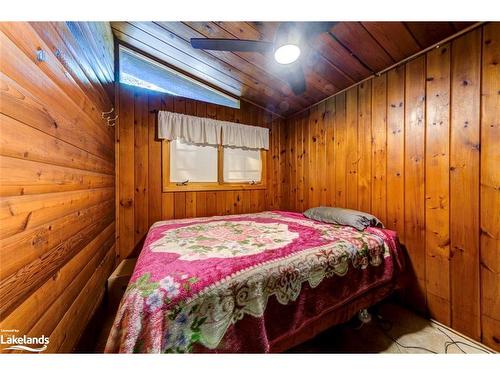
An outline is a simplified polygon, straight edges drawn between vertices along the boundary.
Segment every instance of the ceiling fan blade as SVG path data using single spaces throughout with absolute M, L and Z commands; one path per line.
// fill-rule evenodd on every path
M 249 52 L 261 52 L 263 53 L 271 51 L 273 44 L 268 42 L 253 40 L 231 39 L 202 38 L 201 38 L 191 38 L 190 41 L 192 47 L 198 49 L 209 50 L 226 51 Z
M 286 72 L 287 81 L 291 89 L 295 95 L 300 95 L 306 91 L 306 82 L 304 72 L 300 64 L 293 64 L 293 66 L 287 67 Z
M 301 68 L 296 74 L 293 79 L 290 83 L 291 88 L 295 95 L 299 95 L 303 94 L 306 90 L 306 83 L 304 73 Z
M 305 32 L 308 37 L 315 36 L 313 35 L 319 34 L 330 31 L 331 29 L 338 22 L 321 22 L 317 21 L 319 22 L 304 22 Z

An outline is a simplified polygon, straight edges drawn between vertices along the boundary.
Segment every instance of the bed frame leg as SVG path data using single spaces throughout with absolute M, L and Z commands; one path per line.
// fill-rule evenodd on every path
M 368 311 L 367 309 L 363 309 L 358 312 L 358 319 L 364 324 L 368 323 L 372 320 L 372 316 L 371 315 Z

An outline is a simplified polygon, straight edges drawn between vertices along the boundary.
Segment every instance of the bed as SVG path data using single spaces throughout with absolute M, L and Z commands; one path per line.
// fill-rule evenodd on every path
M 398 285 L 403 268 L 403 256 L 394 231 L 371 227 L 362 231 L 346 226 L 328 224 L 309 219 L 300 213 L 269 211 L 253 214 L 208 217 L 157 222 L 150 229 L 127 289 L 119 307 L 106 347 L 106 352 L 141 353 L 227 352 L 253 353 L 282 352 L 312 337 L 328 327 L 348 320 L 360 310 L 378 302 L 392 293 Z

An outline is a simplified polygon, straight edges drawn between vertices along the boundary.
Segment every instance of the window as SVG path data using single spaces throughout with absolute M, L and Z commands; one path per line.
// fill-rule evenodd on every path
M 120 83 L 136 86 L 173 95 L 184 97 L 225 106 L 235 108 L 240 108 L 240 101 L 226 94 L 187 76 L 156 61 L 120 45 L 119 50 L 119 77 Z
M 261 158 L 261 154 L 259 150 L 255 150 L 227 147 L 223 147 L 223 176 L 224 182 L 234 183 L 235 182 L 251 182 L 256 183 L 261 181 L 261 171 L 262 167 Z
M 218 176 L 217 163 L 218 159 L 218 150 L 216 146 L 200 145 L 195 145 L 186 143 L 179 140 L 171 141 L 170 152 L 170 182 L 180 183 L 183 182 L 218 182 Z
M 176 191 L 199 191 L 222 190 L 242 190 L 265 189 L 266 185 L 266 161 L 267 151 L 218 146 L 210 146 L 189 144 L 179 140 L 169 141 L 165 139 L 162 143 L 163 167 L 163 191 L 167 192 Z

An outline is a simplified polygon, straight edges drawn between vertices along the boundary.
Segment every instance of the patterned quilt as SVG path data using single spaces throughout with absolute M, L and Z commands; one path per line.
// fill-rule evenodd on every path
M 270 340 L 296 328 L 306 320 L 317 315 L 331 305 L 340 303 L 376 285 L 390 282 L 397 272 L 399 252 L 394 232 L 376 228 L 359 231 L 354 228 L 317 222 L 297 213 L 274 211 L 251 214 L 187 219 L 158 222 L 151 227 L 128 287 L 122 300 L 106 348 L 106 352 L 137 352 L 160 353 L 253 351 L 268 351 Z M 307 298 L 314 302 L 307 306 Z

